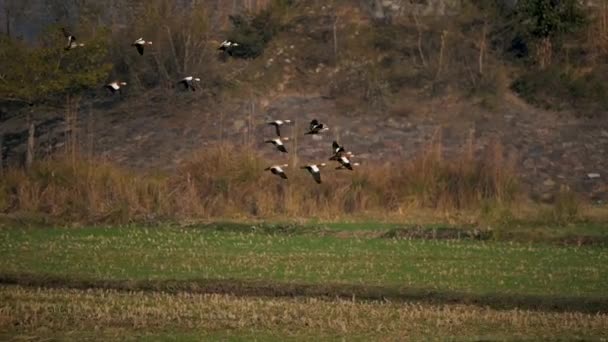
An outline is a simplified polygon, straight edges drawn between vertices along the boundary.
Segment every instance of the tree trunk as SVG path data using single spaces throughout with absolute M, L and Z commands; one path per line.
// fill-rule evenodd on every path
M 4 176 L 3 175 L 4 167 L 3 158 L 4 160 L 3 142 L 4 136 L 3 134 L 0 134 L 0 177 Z
M 418 35 L 417 43 L 418 51 L 421 61 L 422 65 L 426 68 L 426 60 L 422 47 L 422 38 L 423 34 L 421 26 L 416 15 L 414 13 L 413 17 L 416 27 Z
M 484 58 L 486 45 L 487 26 L 487 22 L 484 21 L 483 29 L 482 30 L 482 34 L 480 42 L 480 48 L 478 62 L 478 71 L 480 76 L 483 75 Z
M 11 38 L 11 33 L 10 14 L 10 9 L 8 8 L 8 4 L 6 4 L 5 10 L 6 28 L 6 34 L 9 39 Z
M 28 170 L 30 169 L 33 162 L 34 157 L 35 139 L 35 125 L 32 119 L 31 114 L 29 114 L 27 119 L 28 123 L 28 132 L 27 145 L 25 165 L 26 169 Z
M 551 64 L 552 56 L 552 42 L 549 36 L 541 39 L 537 45 L 536 52 L 536 59 L 539 66 L 542 71 Z
M 337 65 L 338 63 L 338 47 L 337 28 L 338 17 L 335 13 L 334 15 L 333 26 L 333 39 L 334 59 L 334 64 Z
M 439 53 L 438 64 L 436 73 L 435 78 L 438 79 L 441 73 L 443 66 L 444 56 L 444 52 L 448 34 L 448 33 L 447 29 L 442 32 L 441 39 L 441 44 Z

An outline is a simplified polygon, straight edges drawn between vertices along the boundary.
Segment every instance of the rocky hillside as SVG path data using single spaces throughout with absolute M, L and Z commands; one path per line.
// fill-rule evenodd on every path
M 442 142 L 444 158 L 450 158 L 457 152 L 472 147 L 477 154 L 494 153 L 497 157 L 514 158 L 523 179 L 535 197 L 548 201 L 563 187 L 575 189 L 594 201 L 608 200 L 608 120 L 604 117 L 577 116 L 570 107 L 560 111 L 536 108 L 507 87 L 502 88 L 500 98 L 489 101 L 483 92 L 470 93 L 458 90 L 470 69 L 477 67 L 478 60 L 473 53 L 470 65 L 461 66 L 457 61 L 480 48 L 473 44 L 470 50 L 451 50 L 454 62 L 441 52 L 446 37 L 431 28 L 423 37 L 428 46 L 417 45 L 420 34 L 413 22 L 401 22 L 400 42 L 384 48 L 381 38 L 368 56 L 370 46 L 362 43 L 382 33 L 391 34 L 391 27 L 380 27 L 370 31 L 378 11 L 356 1 L 344 1 L 329 9 L 324 5 L 300 5 L 286 14 L 289 22 L 271 41 L 260 56 L 250 60 L 221 59 L 209 61 L 209 65 L 230 87 L 219 96 L 212 88 L 194 93 L 180 92 L 165 86 L 147 88 L 135 87 L 127 89 L 123 97 L 110 97 L 97 91 L 86 95 L 78 106 L 76 130 L 71 134 L 79 140 L 80 151 L 104 157 L 119 164 L 140 169 L 172 169 L 196 150 L 219 143 L 248 144 L 257 148 L 270 162 L 283 160 L 262 140 L 273 135 L 272 129 L 264 124 L 269 119 L 293 119 L 295 123 L 284 131 L 292 140 L 288 145 L 292 162 L 326 159 L 332 139 L 338 139 L 356 153 L 359 160 L 367 165 L 398 159 L 412 159 L 433 142 Z M 0 106 L 0 133 L 3 137 L 4 166 L 22 163 L 26 148 L 26 124 L 20 108 L 7 101 Z M 65 109 L 39 107 L 37 117 L 36 150 L 39 158 L 64 149 L 66 132 Z M 303 136 L 306 125 L 313 118 L 326 122 L 331 129 L 327 135 L 319 137 Z M 387 1 L 377 2 L 387 9 L 398 10 Z M 495 62 L 495 57 L 488 55 L 488 66 Z M 490 149 L 498 141 L 503 150 Z M 513 76 L 508 74 L 501 82 L 510 82 Z M 478 81 L 483 91 L 485 79 Z M 410 64 L 411 69 L 399 69 Z

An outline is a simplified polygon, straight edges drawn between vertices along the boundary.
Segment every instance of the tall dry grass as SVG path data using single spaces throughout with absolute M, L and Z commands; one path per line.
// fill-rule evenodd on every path
M 196 152 L 171 174 L 161 175 L 143 174 L 121 168 L 105 161 L 56 157 L 35 163 L 30 171 L 9 169 L 0 181 L 0 212 L 41 215 L 56 220 L 94 222 L 125 222 L 151 220 L 180 220 L 189 219 L 307 217 L 338 219 L 353 215 L 405 215 L 412 210 L 422 208 L 436 210 L 475 210 L 493 203 L 509 204 L 518 194 L 514 159 L 506 157 L 499 143 L 491 144 L 481 156 L 474 156 L 472 142 L 453 160 L 444 160 L 440 139 L 435 139 L 412 160 L 380 163 L 365 163 L 354 171 L 334 170 L 332 163 L 322 171 L 323 184 L 315 184 L 307 172 L 294 165 L 286 169 L 289 179 L 285 181 L 262 170 L 268 165 L 254 150 L 227 145 Z

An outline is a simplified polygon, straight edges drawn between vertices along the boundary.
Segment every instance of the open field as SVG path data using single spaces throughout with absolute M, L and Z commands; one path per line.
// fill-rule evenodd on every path
M 5 284 L 78 288 L 93 288 L 131 290 L 159 290 L 172 292 L 233 293 L 247 295 L 336 297 L 408 301 L 473 303 L 498 308 L 531 308 L 545 310 L 593 312 L 608 312 L 608 253 L 605 248 L 594 246 L 563 246 L 494 241 L 407 239 L 390 238 L 352 227 L 338 225 L 328 231 L 302 227 L 303 233 L 297 233 L 297 228 L 272 232 L 262 226 L 254 231 L 226 225 L 194 228 L 91 228 L 5 229 L 0 231 L 0 280 Z
M 565 340 L 605 338 L 608 330 L 608 315 L 602 314 L 539 312 L 516 309 L 510 310 L 497 310 L 475 306 L 453 304 L 439 305 L 338 300 L 329 301 L 312 298 L 255 298 L 224 295 L 204 295 L 184 293 L 172 294 L 152 292 L 123 292 L 103 290 L 30 289 L 12 286 L 0 287 L 0 338 L 36 340 L 43 338 L 55 338 L 63 340 L 82 340 L 86 339 L 109 340 L 287 340 L 338 339 L 356 340 L 451 339 L 468 340 L 541 339 Z

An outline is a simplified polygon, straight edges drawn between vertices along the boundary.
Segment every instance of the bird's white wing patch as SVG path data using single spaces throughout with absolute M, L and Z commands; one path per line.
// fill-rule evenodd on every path
M 311 170 L 315 173 L 321 172 L 320 171 L 320 170 L 317 165 L 311 165 Z

